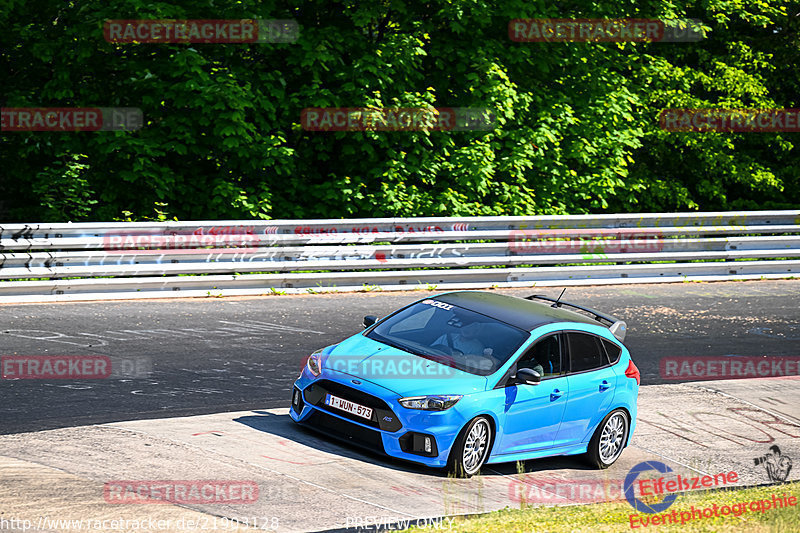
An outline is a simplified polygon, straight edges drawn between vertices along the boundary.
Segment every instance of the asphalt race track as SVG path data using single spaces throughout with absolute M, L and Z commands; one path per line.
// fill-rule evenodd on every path
M 430 293 L 422 291 L 229 299 L 174 300 L 3 306 L 0 346 L 1 356 L 72 355 L 95 356 L 112 362 L 111 379 L 55 380 L 0 378 L 0 529 L 16 532 L 112 531 L 123 533 L 150 531 L 364 531 L 418 524 L 424 529 L 447 529 L 453 516 L 532 504 L 580 504 L 623 498 L 621 487 L 628 471 L 642 462 L 660 461 L 684 477 L 736 472 L 736 486 L 768 483 L 767 471 L 755 461 L 776 444 L 788 458 L 800 459 L 800 377 L 664 383 L 658 362 L 665 357 L 741 356 L 797 358 L 799 282 L 789 280 L 733 283 L 607 286 L 569 289 L 565 298 L 624 318 L 629 324 L 627 343 L 643 375 L 636 431 L 629 447 L 609 470 L 598 471 L 571 457 L 486 466 L 481 475 L 468 480 L 451 479 L 438 471 L 392 460 L 336 443 L 292 423 L 288 416 L 289 389 L 309 353 L 358 331 L 364 314 L 382 315 Z M 125 483 L 165 483 L 197 483 L 214 480 L 257 487 L 258 497 L 241 506 L 223 498 L 210 502 L 143 504 L 115 501 L 110 495 Z M 518 295 L 558 293 L 550 289 L 502 291 Z M 787 480 L 800 479 L 796 467 Z M 1 520 L 17 520 L 4 529 Z
M 338 341 L 360 330 L 362 317 L 367 314 L 383 315 L 430 292 L 411 291 L 228 299 L 217 298 L 58 304 L 3 305 L 0 321 L 0 355 L 102 355 L 126 361 L 145 362 L 145 377 L 74 381 L 0 380 L 0 434 L 120 421 L 287 407 L 290 387 L 308 354 L 316 349 Z M 770 281 L 586 287 L 568 289 L 564 298 L 616 315 L 629 323 L 627 343 L 642 373 L 643 385 L 663 383 L 659 375 L 659 359 L 669 356 L 797 356 L 800 337 L 800 281 Z M 559 291 L 550 288 L 499 291 L 521 296 L 537 293 L 557 295 Z

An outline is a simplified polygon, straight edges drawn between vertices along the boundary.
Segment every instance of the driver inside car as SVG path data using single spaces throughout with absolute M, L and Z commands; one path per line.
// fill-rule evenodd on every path
M 477 322 L 473 322 L 462 326 L 456 333 L 447 333 L 439 337 L 432 345 L 443 345 L 467 355 L 490 355 L 485 353 L 485 346 L 479 339 L 482 328 L 482 324 Z

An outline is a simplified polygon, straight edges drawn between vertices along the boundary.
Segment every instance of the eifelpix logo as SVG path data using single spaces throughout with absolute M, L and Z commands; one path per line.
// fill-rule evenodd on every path
M 721 472 L 714 475 L 687 476 L 679 474 L 672 479 L 665 476 L 649 479 L 639 479 L 640 473 L 655 470 L 663 474 L 673 472 L 671 468 L 663 463 L 655 461 L 641 462 L 633 468 L 626 477 L 623 486 L 625 497 L 632 507 L 638 511 L 650 514 L 661 513 L 672 505 L 676 499 L 680 491 L 700 490 L 739 483 L 738 475 L 735 471 Z M 635 488 L 638 484 L 638 495 L 648 497 L 664 497 L 657 503 L 648 503 L 636 497 Z M 671 515 L 676 515 L 674 510 Z
M 764 465 L 770 482 L 776 483 L 785 482 L 792 468 L 792 460 L 788 457 L 782 454 L 780 449 L 776 444 L 770 447 L 768 454 L 754 459 L 755 466 Z
M 647 503 L 637 498 L 634 491 L 635 484 L 640 474 L 651 470 L 655 470 L 663 474 L 672 472 L 671 468 L 665 464 L 657 461 L 647 461 L 638 464 L 631 469 L 625 479 L 623 488 L 626 499 L 631 506 L 638 511 L 651 514 L 659 513 L 667 509 L 677 500 L 678 493 L 667 494 L 661 502 L 652 504 Z

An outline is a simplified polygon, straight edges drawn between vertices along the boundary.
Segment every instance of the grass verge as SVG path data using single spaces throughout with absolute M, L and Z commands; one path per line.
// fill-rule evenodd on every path
M 758 533 L 794 533 L 800 531 L 800 482 L 734 490 L 698 491 L 682 494 L 669 509 L 656 515 L 638 513 L 626 502 L 615 502 L 584 505 L 549 507 L 537 507 L 527 506 L 520 509 L 506 509 L 472 517 L 455 518 L 449 531 L 463 533 L 522 532 L 526 533 L 597 532 L 635 532 L 650 531 L 662 533 L 680 532 L 685 533 L 749 532 Z M 681 512 L 691 512 L 693 508 L 701 511 L 716 505 L 720 510 L 725 506 L 741 511 L 741 504 L 749 504 L 756 501 L 769 500 L 772 506 L 773 495 L 777 497 L 795 498 L 795 505 L 776 509 L 772 508 L 763 512 L 749 509 L 737 516 L 732 512 L 727 516 L 716 516 L 689 520 L 681 525 Z M 658 516 L 672 515 L 673 510 L 677 517 L 677 523 L 657 525 L 640 526 L 642 521 Z M 634 522 L 635 528 L 631 527 L 631 515 L 641 519 Z M 412 527 L 407 531 L 424 531 L 425 529 Z

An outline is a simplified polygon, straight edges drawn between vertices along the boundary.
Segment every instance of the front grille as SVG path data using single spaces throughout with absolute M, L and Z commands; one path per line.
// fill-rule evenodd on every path
M 386 402 L 365 392 L 331 380 L 322 379 L 309 385 L 303 392 L 306 402 L 319 408 L 336 414 L 353 421 L 386 431 L 395 432 L 403 427 L 398 418 Z M 355 403 L 372 408 L 372 416 L 369 420 L 359 416 L 333 408 L 325 404 L 326 394 L 331 394 Z
M 375 451 L 385 454 L 381 434 L 377 431 L 365 428 L 320 411 L 314 410 L 302 423 L 310 426 L 327 434 L 346 442 Z

